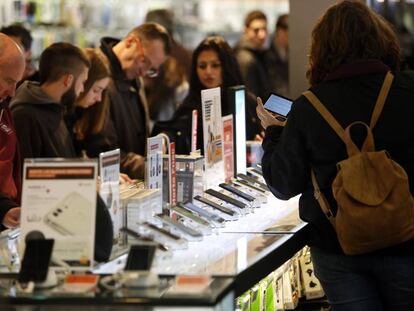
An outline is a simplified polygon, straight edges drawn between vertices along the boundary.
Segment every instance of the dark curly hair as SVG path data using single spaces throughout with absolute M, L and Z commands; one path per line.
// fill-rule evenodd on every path
M 359 1 L 343 1 L 335 5 L 331 6 L 319 20 L 313 29 L 311 39 L 311 43 L 307 76 L 311 86 L 314 86 L 323 81 L 326 75 L 336 70 L 339 65 L 365 59 L 376 59 L 381 61 L 390 67 L 392 71 L 396 71 L 400 69 L 401 53 L 399 43 L 396 35 L 391 25 L 380 16 L 363 3 Z
M 201 97 L 200 93 L 202 89 L 205 89 L 200 80 L 197 73 L 197 63 L 199 55 L 204 51 L 209 50 L 215 51 L 218 55 L 222 68 L 222 85 L 220 85 L 222 92 L 226 92 L 228 87 L 243 84 L 243 80 L 240 71 L 239 66 L 235 57 L 232 49 L 222 36 L 209 36 L 204 39 L 196 48 L 193 53 L 192 60 L 192 64 L 190 82 L 190 87 L 188 99 L 196 100 L 197 102 L 201 102 Z M 226 101 L 226 96 L 222 96 L 222 103 Z

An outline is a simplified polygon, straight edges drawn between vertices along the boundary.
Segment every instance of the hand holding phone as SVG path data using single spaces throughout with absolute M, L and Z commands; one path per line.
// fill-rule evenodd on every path
M 290 111 L 292 103 L 292 100 L 282 96 L 275 93 L 271 93 L 266 101 L 264 105 L 264 108 L 273 113 L 277 115 L 275 116 L 280 116 L 286 119 L 288 114 Z
M 267 110 L 266 110 L 260 97 L 257 97 L 257 103 L 256 112 L 258 117 L 261 121 L 261 126 L 265 129 L 269 126 L 275 125 L 278 126 L 284 126 L 286 122 L 286 118 L 282 117 L 279 118 L 281 119 L 277 119 L 274 115 L 274 114 Z

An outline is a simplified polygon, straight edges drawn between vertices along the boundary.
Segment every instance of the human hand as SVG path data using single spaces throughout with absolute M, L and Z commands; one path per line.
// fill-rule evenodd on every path
M 119 183 L 122 184 L 132 184 L 133 182 L 133 181 L 127 174 L 121 173 L 119 175 Z
M 260 97 L 257 97 L 257 104 L 256 111 L 257 115 L 261 121 L 261 126 L 265 129 L 269 126 L 274 125 L 281 126 L 285 126 L 286 122 L 286 119 L 281 116 L 275 116 L 264 108 L 263 103 Z
M 259 142 L 263 141 L 263 139 L 264 135 L 262 133 L 260 134 L 256 134 L 254 138 L 254 141 L 261 141 Z
M 20 216 L 21 208 L 19 207 L 14 207 L 16 208 L 11 208 L 5 215 L 2 222 L 3 225 L 8 228 L 13 228 L 17 227 L 20 223 Z

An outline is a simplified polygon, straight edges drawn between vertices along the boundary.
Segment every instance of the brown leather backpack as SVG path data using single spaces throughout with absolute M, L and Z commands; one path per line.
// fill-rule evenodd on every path
M 393 161 L 385 150 L 376 151 L 372 131 L 380 115 L 394 76 L 388 71 L 377 100 L 370 122 L 370 126 L 360 121 L 353 122 L 344 130 L 338 122 L 310 90 L 303 94 L 334 130 L 346 146 L 348 158 L 337 163 L 338 172 L 332 184 L 333 194 L 338 206 L 336 215 L 333 214 L 325 197 L 320 191 L 313 169 L 311 172 L 314 194 L 321 208 L 335 229 L 340 244 L 345 254 L 353 255 L 366 253 L 398 244 L 414 238 L 414 201 L 410 192 L 408 177 L 405 171 L 400 165 Z M 360 151 L 354 143 L 350 135 L 350 128 L 356 125 L 366 126 L 367 136 Z

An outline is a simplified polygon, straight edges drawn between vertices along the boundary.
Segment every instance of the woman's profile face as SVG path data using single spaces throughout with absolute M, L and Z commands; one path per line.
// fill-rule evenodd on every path
M 95 81 L 94 83 L 85 96 L 80 99 L 76 101 L 76 106 L 84 108 L 87 108 L 102 100 L 102 94 L 104 90 L 105 90 L 109 83 L 109 77 Z
M 197 61 L 197 74 L 200 81 L 202 85 L 206 88 L 213 88 L 221 86 L 223 81 L 222 76 L 222 66 L 217 52 L 213 50 L 203 50 L 199 55 Z

